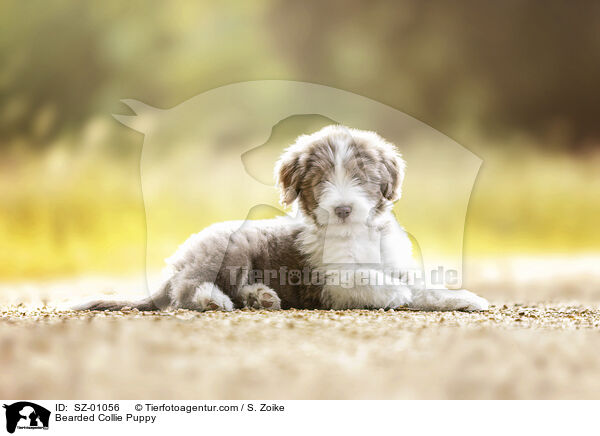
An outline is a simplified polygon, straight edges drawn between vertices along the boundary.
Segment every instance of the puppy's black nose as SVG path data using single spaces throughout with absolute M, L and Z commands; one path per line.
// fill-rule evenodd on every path
M 352 211 L 352 207 L 350 206 L 339 206 L 335 208 L 335 214 L 340 218 L 346 218 L 350 215 Z

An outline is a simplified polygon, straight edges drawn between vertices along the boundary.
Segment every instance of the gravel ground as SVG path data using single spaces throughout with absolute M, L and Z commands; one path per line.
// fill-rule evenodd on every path
M 388 311 L 236 311 L 231 313 L 178 311 L 166 313 L 138 312 L 74 312 L 56 309 L 67 299 L 71 300 L 75 289 L 87 288 L 93 280 L 56 283 L 52 285 L 0 285 L 0 398 L 77 398 L 104 399 L 123 398 L 272 399 L 421 398 L 446 399 L 600 398 L 600 281 L 591 271 L 585 281 L 543 280 L 539 278 L 525 284 L 495 280 L 487 274 L 471 288 L 493 301 L 492 310 L 483 313 Z M 131 285 L 128 281 L 119 280 L 123 288 Z M 523 303 L 514 302 L 519 295 Z

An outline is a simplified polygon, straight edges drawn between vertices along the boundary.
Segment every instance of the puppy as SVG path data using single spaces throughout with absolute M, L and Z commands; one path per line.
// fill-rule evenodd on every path
M 332 125 L 310 135 L 302 135 L 285 151 L 276 165 L 275 172 L 283 206 L 293 206 L 297 216 L 286 216 L 268 220 L 227 222 L 215 224 L 190 237 L 168 261 L 170 276 L 155 294 L 139 302 L 97 301 L 80 306 L 79 310 L 118 310 L 127 306 L 141 310 L 178 309 L 230 311 L 235 308 L 278 309 L 375 309 L 406 308 L 418 310 L 486 310 L 489 302 L 466 290 L 425 289 L 425 285 L 406 281 L 408 273 L 419 269 L 412 257 L 412 245 L 405 231 L 398 225 L 391 211 L 394 202 L 400 198 L 405 164 L 394 146 L 375 133 Z

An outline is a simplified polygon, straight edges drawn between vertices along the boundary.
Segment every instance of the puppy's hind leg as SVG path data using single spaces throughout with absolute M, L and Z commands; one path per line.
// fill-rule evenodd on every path
M 202 311 L 233 311 L 233 303 L 231 300 L 215 283 L 205 282 L 195 288 L 195 292 L 193 294 L 193 298 L 183 306 L 180 308 Z
M 281 310 L 281 301 L 276 292 L 269 287 L 261 283 L 256 283 L 254 284 L 241 286 L 239 293 L 245 307 L 257 309 L 274 310 Z

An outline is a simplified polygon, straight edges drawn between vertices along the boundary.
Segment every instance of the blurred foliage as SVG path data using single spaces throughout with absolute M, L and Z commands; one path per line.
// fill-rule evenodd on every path
M 0 133 L 4 139 L 26 135 L 29 145 L 46 146 L 48 137 L 79 128 L 91 115 L 115 110 L 119 98 L 137 97 L 157 107 L 170 107 L 202 91 L 231 82 L 270 78 L 284 78 L 327 84 L 374 98 L 412 115 L 464 143 L 461 127 L 464 123 L 488 135 L 505 135 L 517 130 L 551 139 L 543 144 L 575 149 L 596 144 L 600 135 L 598 85 L 600 65 L 600 3 L 590 0 L 577 2 L 521 0 L 483 2 L 475 0 L 443 1 L 402 1 L 376 0 L 368 3 L 357 0 L 232 2 L 90 1 L 56 0 L 52 2 L 7 0 L 0 6 L 2 30 L 0 45 L 2 111 Z
M 19 139 L 18 146 L 45 147 L 51 144 L 49 139 L 84 127 L 86 121 L 94 115 L 106 115 L 121 109 L 118 102 L 121 98 L 136 97 L 159 108 L 172 106 L 199 93 L 227 83 L 268 77 L 283 71 L 276 58 L 267 51 L 267 37 L 262 22 L 264 14 L 260 3 L 233 2 L 216 4 L 185 2 L 140 1 L 122 2 L 116 0 L 80 2 L 69 0 L 55 0 L 52 4 L 39 0 L 28 1 L 8 0 L 0 4 L 0 23 L 2 27 L 0 42 L 0 62 L 3 66 L 0 78 L 2 101 L 0 120 L 1 147 L 7 147 Z
M 499 2 L 461 1 L 337 1 L 187 2 L 137 1 L 6 0 L 0 3 L 0 277 L 11 277 L 101 271 L 129 271 L 144 267 L 145 222 L 139 180 L 139 157 L 143 136 L 111 120 L 110 114 L 124 111 L 118 100 L 132 97 L 154 106 L 168 108 L 204 91 L 233 82 L 262 79 L 290 79 L 324 84 L 367 96 L 417 117 L 480 155 L 485 161 L 472 197 L 465 238 L 467 254 L 599 250 L 600 242 L 596 223 L 600 215 L 599 147 L 600 3 L 590 0 L 580 2 L 517 0 Z M 214 201 L 189 207 L 203 209 L 204 222 L 186 220 L 186 210 L 179 213 L 180 240 L 163 241 L 169 248 L 221 215 L 226 202 Z M 214 174 L 227 172 L 215 159 Z M 159 266 L 160 259 L 151 259 L 151 266 Z
M 340 87 L 381 101 L 416 117 L 462 142 L 460 124 L 466 123 L 486 134 L 504 138 L 516 130 L 551 139 L 549 145 L 570 148 L 598 146 L 600 102 L 598 98 L 600 70 L 600 2 L 589 0 L 574 3 L 562 0 L 510 0 L 495 2 L 473 0 L 445 1 L 408 1 L 376 0 L 366 3 L 359 0 L 336 0 L 327 2 L 309 0 L 302 2 L 279 1 L 270 12 L 270 22 L 274 28 L 274 41 L 305 80 Z

